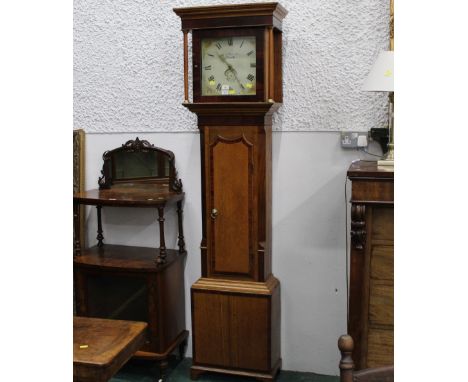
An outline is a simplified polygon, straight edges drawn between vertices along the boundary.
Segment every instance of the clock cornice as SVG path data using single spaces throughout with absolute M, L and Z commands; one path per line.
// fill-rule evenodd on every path
M 206 6 L 192 7 L 174 8 L 173 11 L 181 18 L 182 24 L 182 30 L 217 28 L 248 26 L 273 26 L 281 30 L 283 18 L 287 15 L 287 11 L 279 2 L 269 2 L 265 3 L 252 3 L 232 5 Z

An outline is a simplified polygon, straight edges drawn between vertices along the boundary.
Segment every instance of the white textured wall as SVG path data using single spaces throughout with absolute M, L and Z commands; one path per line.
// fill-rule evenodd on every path
M 169 1 L 127 0 L 74 0 L 74 125 L 89 132 L 180 131 L 194 131 L 196 127 L 194 115 L 180 105 L 183 99 L 182 33 L 180 29 L 180 20 L 172 11 L 172 7 L 248 2 L 244 1 L 185 0 Z M 284 105 L 275 119 L 274 128 L 285 131 L 300 131 L 317 130 L 334 131 L 342 129 L 364 130 L 385 123 L 386 96 L 365 93 L 360 90 L 363 81 L 379 51 L 388 48 L 389 0 L 284 0 L 280 2 L 290 11 L 284 21 Z
M 275 123 L 275 129 L 305 132 L 276 132 L 273 136 L 273 271 L 281 281 L 282 305 L 282 353 L 284 369 L 337 375 L 338 363 L 337 338 L 346 331 L 345 246 L 345 206 L 344 187 L 346 170 L 352 160 L 360 156 L 355 152 L 342 150 L 339 145 L 339 135 L 336 131 L 344 128 L 364 130 L 380 126 L 385 117 L 385 96 L 360 92 L 359 87 L 374 58 L 387 44 L 388 0 L 348 1 L 288 0 L 281 3 L 290 11 L 284 22 L 285 55 L 284 80 L 284 104 Z M 180 105 L 183 91 L 182 72 L 182 40 L 179 21 L 171 9 L 175 6 L 227 3 L 219 1 L 174 1 L 168 2 L 75 0 L 74 99 L 74 128 L 83 128 L 89 133 L 86 137 L 86 189 L 95 188 L 102 164 L 102 153 L 138 136 L 175 153 L 179 175 L 183 179 L 186 196 L 184 225 L 189 256 L 185 271 L 187 328 L 191 329 L 190 316 L 189 287 L 200 275 L 201 205 L 199 137 L 196 133 L 196 119 Z M 121 244 L 154 246 L 158 236 L 155 215 L 148 210 L 105 208 L 103 215 L 106 242 Z M 94 210 L 88 218 L 90 244 L 95 243 L 96 221 Z M 175 220 L 168 219 L 167 223 L 175 225 Z M 176 243 L 173 236 L 168 243 Z

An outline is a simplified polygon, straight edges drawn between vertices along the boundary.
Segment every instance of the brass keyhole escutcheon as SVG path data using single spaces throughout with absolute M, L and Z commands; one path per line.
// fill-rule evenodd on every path
M 211 217 L 214 221 L 217 217 L 218 215 L 218 211 L 215 207 L 214 209 L 212 209 L 211 213 Z

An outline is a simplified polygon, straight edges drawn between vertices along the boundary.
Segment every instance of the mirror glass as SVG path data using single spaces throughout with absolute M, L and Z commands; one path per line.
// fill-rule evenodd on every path
M 162 152 L 161 151 L 152 151 L 141 152 L 143 151 L 135 152 L 118 151 L 114 153 L 113 158 L 114 170 L 113 168 L 114 180 L 123 180 L 127 179 L 151 177 L 152 178 L 168 178 L 170 174 L 170 165 L 169 156 Z

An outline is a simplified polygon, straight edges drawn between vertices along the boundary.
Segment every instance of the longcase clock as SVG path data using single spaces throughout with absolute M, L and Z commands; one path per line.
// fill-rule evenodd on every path
M 202 276 L 191 288 L 193 353 L 192 380 L 207 371 L 254 377 L 266 381 L 273 380 L 281 366 L 280 345 L 280 283 L 272 274 L 271 247 L 271 139 L 272 115 L 282 103 L 282 21 L 287 12 L 278 2 L 235 5 L 182 8 L 173 9 L 181 18 L 184 37 L 184 106 L 197 115 L 200 134 L 202 173 L 202 236 L 201 247 Z M 192 31 L 193 99 L 189 102 L 188 69 L 188 34 Z

